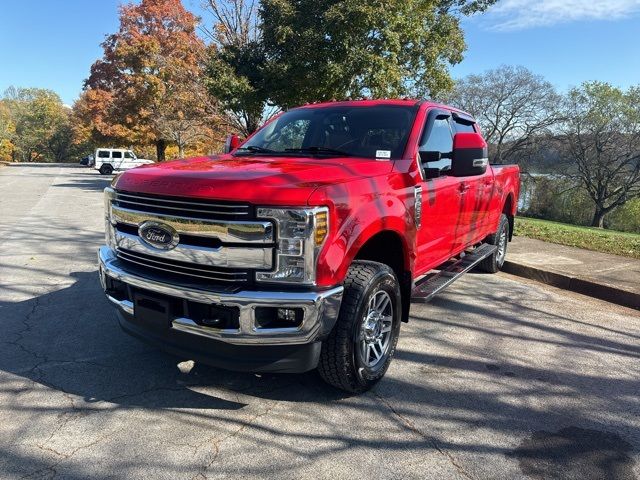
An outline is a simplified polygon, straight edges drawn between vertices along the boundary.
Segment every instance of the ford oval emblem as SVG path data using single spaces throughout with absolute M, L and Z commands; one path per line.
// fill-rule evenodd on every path
M 145 244 L 157 249 L 169 250 L 175 248 L 179 241 L 179 236 L 176 230 L 171 226 L 157 222 L 150 221 L 146 221 L 139 226 L 138 231 L 139 236 Z

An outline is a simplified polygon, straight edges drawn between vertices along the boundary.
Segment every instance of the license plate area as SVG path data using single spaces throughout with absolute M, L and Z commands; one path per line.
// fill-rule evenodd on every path
M 134 294 L 134 318 L 140 323 L 150 328 L 161 330 L 169 329 L 172 319 L 170 302 L 166 299 L 141 293 Z

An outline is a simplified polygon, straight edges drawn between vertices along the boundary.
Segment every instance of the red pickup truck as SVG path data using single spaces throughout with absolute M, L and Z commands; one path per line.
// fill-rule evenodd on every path
M 99 274 L 108 299 L 116 305 L 123 330 L 180 356 L 227 369 L 258 372 L 302 372 L 317 368 L 322 378 L 334 386 L 354 393 L 368 389 L 384 375 L 395 352 L 401 323 L 408 321 L 411 302 L 425 302 L 472 267 L 494 273 L 501 268 L 512 232 L 519 190 L 518 166 L 489 166 L 486 144 L 474 119 L 463 111 L 426 101 L 406 100 L 360 100 L 307 105 L 281 113 L 241 144 L 233 136 L 224 154 L 139 167 L 119 175 L 105 191 L 106 245 L 99 249 Z

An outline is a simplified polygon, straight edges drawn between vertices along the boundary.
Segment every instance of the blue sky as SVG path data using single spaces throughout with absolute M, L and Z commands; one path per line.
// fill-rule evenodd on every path
M 562 90 L 586 80 L 602 80 L 624 87 L 640 83 L 640 55 L 638 43 L 640 28 L 640 0 L 502 0 L 487 13 L 464 21 L 468 49 L 463 62 L 452 69 L 454 77 L 480 72 L 504 64 L 522 65 L 543 76 Z M 0 36 L 0 93 L 10 85 L 49 88 L 59 93 L 65 103 L 71 104 L 78 95 L 91 65 L 102 53 L 99 45 L 106 35 L 118 29 L 118 0 L 10 0 L 3 3 Z M 200 15 L 200 0 L 182 0 L 187 8 Z

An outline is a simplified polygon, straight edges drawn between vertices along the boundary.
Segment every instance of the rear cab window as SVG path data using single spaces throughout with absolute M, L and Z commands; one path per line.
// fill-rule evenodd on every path
M 98 158 L 110 158 L 110 152 L 107 150 L 99 150 L 98 153 Z

